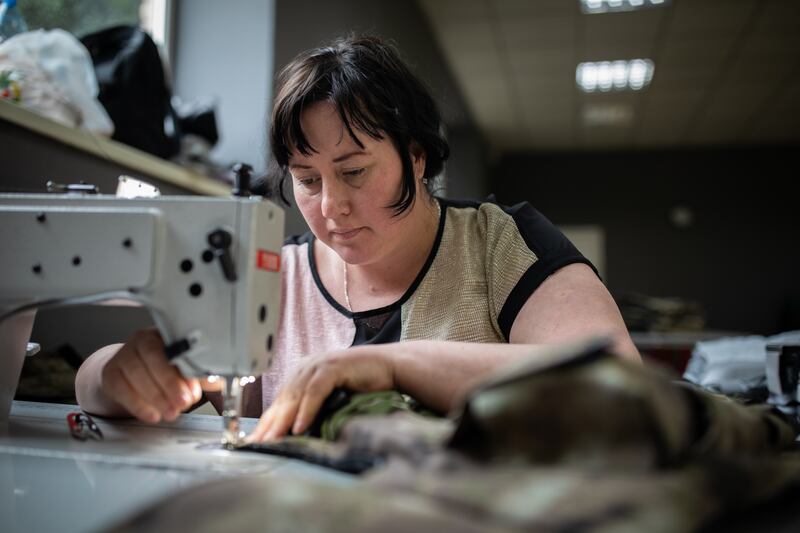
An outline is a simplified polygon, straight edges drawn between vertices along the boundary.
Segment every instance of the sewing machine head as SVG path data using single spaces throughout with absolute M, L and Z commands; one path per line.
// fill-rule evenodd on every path
M 255 376 L 266 370 L 275 348 L 280 306 L 280 254 L 283 237 L 283 211 L 270 201 L 250 196 L 224 198 L 167 196 L 129 199 L 112 196 L 80 194 L 0 194 L 0 225 L 3 229 L 0 274 L 0 420 L 7 418 L 19 377 L 36 308 L 120 298 L 135 301 L 147 307 L 166 344 L 168 354 L 187 377 L 213 375 L 229 378 Z

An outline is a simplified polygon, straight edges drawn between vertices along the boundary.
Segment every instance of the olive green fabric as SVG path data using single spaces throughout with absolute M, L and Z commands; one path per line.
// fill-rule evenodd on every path
M 658 372 L 609 355 L 603 342 L 555 348 L 549 355 L 518 361 L 486 380 L 468 396 L 462 409 L 451 419 L 430 419 L 402 409 L 389 415 L 355 416 L 341 427 L 339 440 L 329 443 L 315 439 L 315 452 L 379 457 L 375 467 L 352 485 L 340 486 L 283 477 L 256 477 L 211 483 L 171 497 L 118 527 L 125 532 L 178 528 L 195 532 L 252 528 L 263 531 L 549 531 L 622 531 L 679 532 L 710 528 L 721 518 L 741 513 L 794 488 L 800 488 L 800 460 L 794 449 L 795 429 L 769 407 L 747 407 L 676 382 Z
M 355 474 L 359 474 L 382 463 L 389 451 L 377 449 L 374 445 L 368 446 L 358 443 L 358 436 L 351 436 L 342 442 L 337 442 L 343 429 L 356 418 L 361 417 L 380 418 L 393 413 L 417 413 L 428 416 L 435 416 L 408 396 L 395 391 L 379 391 L 366 393 L 348 394 L 338 389 L 334 393 L 336 405 L 341 402 L 341 406 L 330 410 L 324 406 L 319 416 L 324 415 L 321 420 L 317 420 L 307 432 L 301 436 L 291 436 L 283 438 L 276 442 L 251 443 L 238 446 L 239 451 L 250 451 L 299 459 L 312 463 Z M 393 438 L 404 433 L 393 426 L 386 434 Z M 382 422 L 371 422 L 369 434 L 375 434 L 374 427 Z M 452 429 L 448 424 L 445 431 L 448 435 Z M 415 430 L 419 426 L 415 421 Z
M 355 417 L 370 415 L 385 415 L 400 411 L 412 412 L 415 408 L 410 398 L 395 391 L 377 391 L 366 393 L 354 394 L 346 405 L 336 411 L 328 418 L 323 421 L 321 427 L 321 439 L 329 441 L 336 441 L 344 425 Z

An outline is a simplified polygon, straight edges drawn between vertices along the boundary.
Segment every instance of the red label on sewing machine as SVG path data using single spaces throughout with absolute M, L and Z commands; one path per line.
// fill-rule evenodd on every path
M 256 264 L 257 268 L 273 272 L 278 272 L 280 269 L 280 255 L 269 251 L 259 249 L 257 251 Z

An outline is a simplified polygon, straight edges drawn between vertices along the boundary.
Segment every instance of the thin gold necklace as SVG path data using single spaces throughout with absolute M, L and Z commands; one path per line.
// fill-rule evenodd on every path
M 347 308 L 350 313 L 352 313 L 352 307 L 349 296 L 348 286 L 348 282 L 347 265 L 346 261 L 343 261 L 343 280 L 344 292 Z
M 353 313 L 353 309 L 351 303 L 349 295 L 348 284 L 348 278 L 347 263 L 343 259 L 342 263 L 343 265 L 343 283 L 344 293 L 347 310 L 351 313 Z M 441 208 L 438 200 L 433 199 L 437 210 L 437 219 L 437 226 L 441 216 Z

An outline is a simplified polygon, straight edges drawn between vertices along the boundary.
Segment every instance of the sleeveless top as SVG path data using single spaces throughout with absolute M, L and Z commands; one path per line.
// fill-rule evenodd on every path
M 377 309 L 352 313 L 339 304 L 323 287 L 315 265 L 313 242 L 315 238 L 311 232 L 287 239 L 282 250 L 282 287 L 281 316 L 275 356 L 268 371 L 250 387 L 254 388 L 246 395 L 243 411 L 244 416 L 256 417 L 271 404 L 294 365 L 303 357 L 346 348 L 355 345 L 420 339 L 491 343 L 508 342 L 510 330 L 519 311 L 539 285 L 553 272 L 571 263 L 591 264 L 553 224 L 526 202 L 508 208 L 490 200 L 483 202 L 457 201 L 436 198 L 441 207 L 439 226 L 433 247 L 423 267 L 405 294 L 393 304 Z

